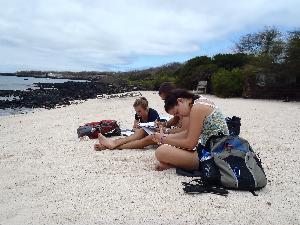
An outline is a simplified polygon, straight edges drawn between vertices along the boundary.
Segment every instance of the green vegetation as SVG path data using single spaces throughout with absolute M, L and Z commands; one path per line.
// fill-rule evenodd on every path
M 223 97 L 237 97 L 242 95 L 243 87 L 243 78 L 242 71 L 238 68 L 236 68 L 232 70 L 221 69 L 216 73 L 213 75 L 212 79 L 213 89 L 216 95 Z
M 181 63 L 172 63 L 160 67 L 147 69 L 148 70 L 137 71 L 133 71 L 120 74 L 119 75 L 126 81 L 128 85 L 138 87 L 139 89 L 146 90 L 158 90 L 159 87 L 161 83 L 166 82 L 171 82 L 176 83 L 175 72 L 181 67 Z
M 203 80 L 208 81 L 207 92 L 223 97 L 240 97 L 255 98 L 300 99 L 300 95 L 299 91 L 300 87 L 300 31 L 296 30 L 283 34 L 275 28 L 271 27 L 266 27 L 262 31 L 252 34 L 248 34 L 244 36 L 235 44 L 234 53 L 228 54 L 218 54 L 212 57 L 204 56 L 198 56 L 189 60 L 183 64 L 177 63 L 168 64 L 161 67 L 140 71 L 129 72 L 122 76 L 129 85 L 133 85 L 145 90 L 157 90 L 159 86 L 162 82 L 169 81 L 173 82 L 178 87 L 184 88 L 192 90 L 196 89 L 198 82 Z
M 213 73 L 217 71 L 217 66 L 213 64 L 213 62 L 211 58 L 206 56 L 199 56 L 201 57 L 196 57 L 189 60 L 184 64 L 182 66 L 179 70 L 177 70 L 175 74 L 176 80 L 175 82 L 176 86 L 189 89 L 195 89 L 198 83 L 198 81 L 203 80 L 209 80 Z

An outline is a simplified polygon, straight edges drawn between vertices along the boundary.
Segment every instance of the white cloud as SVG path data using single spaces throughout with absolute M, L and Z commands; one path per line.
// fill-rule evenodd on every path
M 88 0 L 84 1 L 76 0 L 30 0 L 26 1 L 16 0 L 5 1 L 0 0 L 0 71 L 9 68 L 16 68 L 13 70 L 28 69 L 86 70 L 100 70 L 124 65 L 124 67 L 134 63 L 135 57 L 150 56 L 170 56 L 184 54 L 191 54 L 199 50 L 206 42 L 228 38 L 230 34 L 256 28 L 260 29 L 265 25 L 299 27 L 300 2 L 296 0 L 277 1 L 265 0 L 241 1 L 212 1 L 206 2 L 194 0 L 154 0 L 150 1 L 142 0 L 116 0 L 106 1 Z

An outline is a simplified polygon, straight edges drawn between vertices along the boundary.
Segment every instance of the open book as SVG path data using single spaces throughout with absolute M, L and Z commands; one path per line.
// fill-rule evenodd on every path
M 145 123 L 139 123 L 139 127 L 143 129 L 144 131 L 150 135 L 155 133 L 156 131 L 157 133 L 156 129 L 158 128 L 154 122 L 149 122 Z
M 156 128 L 157 128 L 154 123 L 155 122 L 151 122 L 147 123 L 139 123 L 139 127 L 149 134 L 150 135 L 155 133 L 156 131 L 155 127 Z M 129 136 L 135 133 L 134 132 L 132 129 L 124 129 L 126 130 L 121 130 L 122 137 L 123 136 Z
M 146 133 L 150 135 L 155 133 L 157 132 L 157 128 L 158 128 L 155 124 L 154 122 L 148 122 L 146 123 L 139 123 L 139 127 L 144 130 L 145 130 Z M 121 134 L 124 136 L 129 136 L 133 134 L 135 132 L 131 129 L 124 129 L 126 130 L 121 130 Z M 170 116 L 162 115 L 160 115 L 160 120 L 163 120 L 168 121 L 170 118 Z
M 146 123 L 139 123 L 140 128 L 141 128 L 150 135 L 155 133 L 158 132 L 157 128 L 159 127 L 154 123 L 156 122 L 148 122 Z M 170 120 L 170 116 L 164 115 L 160 115 L 160 121 L 165 120 L 163 121 L 167 121 Z
M 121 131 L 121 135 L 124 136 L 129 136 L 135 133 L 134 132 L 132 129 L 122 129 Z

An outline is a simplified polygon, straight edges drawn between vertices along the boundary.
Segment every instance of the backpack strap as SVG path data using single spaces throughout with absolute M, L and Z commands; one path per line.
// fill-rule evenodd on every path
M 183 186 L 184 185 L 183 189 L 185 192 L 186 193 L 190 194 L 209 193 L 215 194 L 227 197 L 228 193 L 228 191 L 222 187 L 220 186 L 215 185 L 211 185 L 202 181 L 201 179 L 195 179 L 188 183 L 186 182 L 182 182 Z
M 253 196 L 258 196 L 258 194 L 253 190 L 249 192 L 253 194 Z

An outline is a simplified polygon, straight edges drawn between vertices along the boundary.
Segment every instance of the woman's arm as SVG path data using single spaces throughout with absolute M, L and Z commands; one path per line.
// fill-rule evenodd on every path
M 184 130 L 177 133 L 174 133 L 168 134 L 168 139 L 173 139 L 182 138 L 186 138 L 188 133 L 188 131 L 186 130 Z
M 156 125 L 158 126 L 162 126 L 167 128 L 171 128 L 173 126 L 177 126 L 180 120 L 181 119 L 177 116 L 175 116 L 173 117 L 167 121 L 165 122 L 156 121 Z
M 189 117 L 181 117 L 177 124 L 177 127 L 176 127 L 172 129 L 170 129 L 170 133 L 177 133 L 188 129 L 189 127 Z
M 169 144 L 178 147 L 189 149 L 193 149 L 198 143 L 202 128 L 205 117 L 211 113 L 213 109 L 211 107 L 203 105 L 197 104 L 192 107 L 192 108 L 190 113 L 188 131 L 186 136 L 179 137 L 175 138 L 172 138 L 172 136 L 168 137 L 169 136 L 162 137 L 162 135 L 158 133 L 155 134 L 155 136 L 154 140 L 161 142 L 165 144 Z
M 178 123 L 180 119 L 178 116 L 175 116 L 173 117 L 169 120 L 166 122 L 166 127 L 170 128 L 172 126 L 176 126 Z

